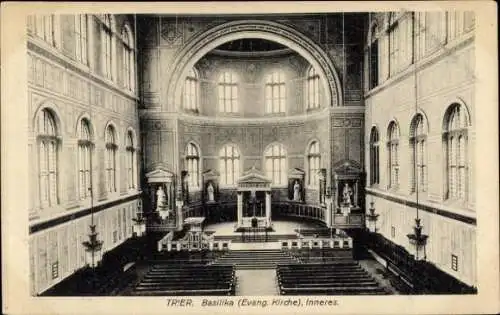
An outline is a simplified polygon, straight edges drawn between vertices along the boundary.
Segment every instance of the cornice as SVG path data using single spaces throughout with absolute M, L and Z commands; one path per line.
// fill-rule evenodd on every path
M 325 109 L 311 113 L 290 116 L 272 117 L 222 117 L 206 116 L 192 115 L 184 113 L 178 113 L 143 110 L 140 111 L 140 119 L 151 120 L 161 119 L 168 120 L 174 120 L 176 119 L 197 124 L 214 125 L 233 125 L 237 126 L 280 124 L 301 124 L 310 121 L 314 121 L 326 119 L 330 116 L 331 108 L 325 108 Z M 350 109 L 352 110 L 338 111 L 345 113 L 365 113 L 356 109 Z
M 211 55 L 227 57 L 246 58 L 253 58 L 272 57 L 283 56 L 295 53 L 292 49 L 288 48 L 280 49 L 268 51 L 253 51 L 249 52 L 245 51 L 234 51 L 222 50 L 214 49 L 207 54 Z
M 27 44 L 28 51 L 30 51 L 42 56 L 75 73 L 79 75 L 84 78 L 88 79 L 94 84 L 98 84 L 105 88 L 110 90 L 130 100 L 139 101 L 139 97 L 130 93 L 125 92 L 121 89 L 113 84 L 92 72 L 88 67 L 82 65 L 59 53 L 54 53 L 53 51 L 49 51 L 46 47 L 44 47 L 35 40 L 28 39 Z
M 418 203 L 412 198 L 393 194 L 383 191 L 369 187 L 365 188 L 367 195 L 371 195 L 412 208 L 417 208 L 420 210 L 441 216 L 458 221 L 471 225 L 476 225 L 476 213 L 472 211 L 463 210 L 450 208 L 445 205 L 432 203 L 427 201 L 419 201 Z

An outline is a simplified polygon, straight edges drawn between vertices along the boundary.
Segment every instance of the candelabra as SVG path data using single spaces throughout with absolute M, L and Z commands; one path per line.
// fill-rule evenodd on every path
M 375 233 L 377 232 L 376 222 L 378 221 L 379 214 L 375 213 L 374 201 L 371 201 L 370 204 L 369 212 L 366 216 L 368 223 L 368 228 L 370 232 Z
M 414 254 L 415 260 L 424 260 L 426 259 L 426 255 L 425 248 L 427 243 L 428 235 L 423 234 L 422 231 L 423 226 L 421 224 L 421 219 L 417 218 L 415 220 L 415 225 L 413 228 L 413 233 L 407 235 L 408 238 L 410 243 L 414 248 Z M 422 249 L 423 251 L 423 256 L 418 255 Z

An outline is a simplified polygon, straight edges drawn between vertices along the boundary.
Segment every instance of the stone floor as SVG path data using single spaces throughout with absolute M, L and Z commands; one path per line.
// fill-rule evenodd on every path
M 274 296 L 278 295 L 278 292 L 276 280 L 276 273 L 275 269 L 266 269 L 262 270 L 236 270 L 237 283 L 236 286 L 236 296 Z

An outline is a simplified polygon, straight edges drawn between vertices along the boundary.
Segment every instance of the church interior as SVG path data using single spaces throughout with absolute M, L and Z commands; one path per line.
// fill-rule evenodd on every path
M 155 296 L 465 294 L 477 293 L 476 225 L 474 171 L 474 13 L 466 11 L 389 12 L 209 15 L 117 14 L 33 15 L 27 21 L 28 108 L 29 116 L 29 267 L 30 291 L 33 296 Z

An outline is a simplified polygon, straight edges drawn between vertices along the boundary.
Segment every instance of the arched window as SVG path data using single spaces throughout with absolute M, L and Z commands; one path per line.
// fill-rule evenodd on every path
M 122 57 L 123 83 L 125 88 L 132 91 L 134 90 L 135 82 L 135 75 L 134 66 L 135 62 L 134 55 L 134 44 L 133 40 L 132 35 L 127 26 L 125 26 L 122 31 L 122 38 L 123 44 Z
M 282 144 L 273 144 L 267 148 L 264 154 L 265 160 L 265 164 L 266 174 L 268 178 L 272 180 L 272 184 L 277 185 L 282 185 L 286 184 L 287 175 L 286 170 L 286 152 Z
M 447 194 L 448 198 L 465 200 L 468 187 L 468 180 L 467 176 L 468 168 L 467 156 L 468 152 L 468 140 L 467 129 L 468 121 L 465 110 L 460 104 L 452 104 L 447 112 L 447 119 L 443 137 L 445 144 L 447 159 L 447 164 L 448 192 Z
M 127 176 L 128 188 L 133 190 L 136 186 L 136 153 L 133 133 L 129 130 L 127 133 L 126 153 L 127 165 Z
M 427 138 L 425 126 L 423 117 L 421 114 L 417 114 L 414 118 L 412 122 L 410 134 L 410 142 L 412 153 L 413 166 L 411 189 L 412 192 L 418 191 L 425 192 L 427 189 L 427 165 L 426 150 Z
M 307 109 L 312 109 L 321 107 L 320 106 L 319 82 L 320 78 L 319 75 L 312 66 L 307 73 L 306 86 L 306 95 Z
M 318 186 L 319 182 L 318 173 L 320 169 L 321 160 L 321 156 L 319 146 L 319 142 L 313 141 L 309 147 L 307 158 L 308 162 L 308 180 L 307 182 L 309 186 Z
M 198 110 L 198 100 L 199 102 L 198 90 L 199 80 L 197 72 L 193 69 L 191 69 L 188 74 L 185 81 L 184 90 L 184 109 L 196 111 Z
M 40 206 L 43 208 L 53 206 L 58 204 L 58 145 L 57 130 L 54 116 L 49 109 L 43 109 L 40 113 L 38 118 L 37 133 L 37 138 L 39 149 L 38 155 L 39 173 Z
M 394 121 L 390 123 L 388 130 L 388 152 L 389 180 L 389 187 L 397 190 L 399 183 L 399 127 Z
M 115 131 L 113 127 L 109 125 L 106 130 L 105 139 L 106 153 L 105 168 L 106 172 L 106 176 L 107 192 L 112 193 L 117 192 L 116 181 L 116 156 L 117 146 L 116 142 Z
M 86 65 L 88 64 L 88 49 L 87 40 L 88 28 L 87 15 L 83 14 L 76 14 L 75 17 L 75 33 L 76 55 L 76 60 Z
M 285 111 L 286 92 L 285 89 L 285 80 L 284 75 L 282 71 L 277 71 L 266 76 L 265 90 L 266 104 L 266 113 L 284 113 Z
M 111 16 L 107 13 L 104 17 L 103 23 L 101 23 L 101 66 L 102 74 L 107 78 L 111 80 L 113 79 L 112 68 L 112 53 L 113 55 L 112 46 L 112 39 L 113 33 Z
M 371 131 L 370 138 L 370 184 L 375 185 L 380 183 L 379 154 L 379 134 L 377 128 L 373 127 Z
M 199 165 L 200 161 L 200 157 L 199 152 L 197 148 L 194 144 L 190 143 L 187 147 L 186 158 L 186 166 L 188 173 L 188 181 L 189 187 L 195 188 L 199 188 L 199 182 L 200 174 L 199 176 L 200 169 Z
M 234 185 L 236 184 L 240 174 L 240 156 L 239 151 L 237 147 L 233 145 L 225 145 L 219 152 L 220 163 L 220 167 L 221 185 Z
M 91 135 L 90 122 L 85 118 L 80 120 L 79 132 L 78 149 L 79 180 L 79 195 L 81 200 L 88 199 L 91 195 L 92 182 L 91 175 L 92 177 L 91 168 L 91 163 L 93 144 Z
M 237 79 L 236 75 L 230 72 L 225 72 L 220 75 L 218 82 L 219 111 L 225 113 L 234 113 L 238 112 L 238 88 Z

